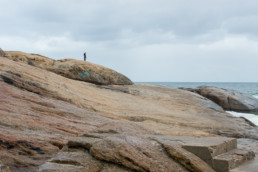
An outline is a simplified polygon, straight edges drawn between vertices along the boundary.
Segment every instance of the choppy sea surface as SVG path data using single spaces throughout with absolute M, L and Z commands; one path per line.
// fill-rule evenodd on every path
M 234 90 L 248 94 L 258 99 L 258 83 L 236 83 L 218 82 L 136 82 L 136 84 L 148 84 L 165 86 L 173 88 L 185 87 L 186 88 L 195 88 L 199 86 L 214 86 L 222 88 Z M 229 111 L 226 111 L 236 117 L 244 117 L 249 120 L 251 121 L 258 126 L 258 115 L 246 113 L 241 113 Z

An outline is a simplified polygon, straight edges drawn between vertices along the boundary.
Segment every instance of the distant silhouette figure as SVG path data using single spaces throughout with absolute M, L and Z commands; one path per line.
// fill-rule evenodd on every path
M 85 62 L 87 57 L 86 56 L 86 51 L 84 54 L 84 60 Z

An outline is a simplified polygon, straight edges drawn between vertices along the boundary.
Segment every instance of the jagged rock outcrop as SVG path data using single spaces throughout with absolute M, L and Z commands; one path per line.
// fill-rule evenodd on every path
M 188 88 L 187 90 L 198 93 L 199 94 L 213 101 L 222 107 L 223 109 L 228 110 L 240 112 L 257 112 L 258 114 L 258 99 L 255 98 L 251 96 L 234 90 L 230 90 L 222 88 L 207 86 L 202 86 L 194 89 Z
M 241 138 L 258 139 L 256 129 L 243 119 L 234 117 L 224 112 L 222 108 L 211 101 L 199 95 L 187 91 L 157 86 L 141 85 L 119 86 L 102 86 L 69 79 L 52 72 L 27 64 L 13 61 L 7 58 L 1 58 L 0 64 L 0 159 L 4 166 L 8 166 L 14 171 L 72 171 L 131 171 L 135 170 L 144 171 L 156 171 L 160 169 L 169 170 L 198 171 L 212 171 L 210 164 L 186 148 L 185 140 L 171 138 L 171 135 L 184 136 L 194 136 L 198 138 L 219 136 L 215 134 Z M 241 157 L 253 158 L 252 154 L 248 152 Z M 196 142 L 194 138 L 190 138 L 190 142 Z M 229 165 L 224 167 L 230 169 Z
M 69 78 L 102 85 L 131 85 L 134 83 L 130 79 L 123 75 L 111 69 L 98 65 L 88 62 L 80 61 L 72 59 L 59 60 L 55 60 L 36 54 L 29 54 L 21 52 L 13 51 L 6 51 L 5 56 L 7 58 L 30 65 L 53 72 L 59 75 Z

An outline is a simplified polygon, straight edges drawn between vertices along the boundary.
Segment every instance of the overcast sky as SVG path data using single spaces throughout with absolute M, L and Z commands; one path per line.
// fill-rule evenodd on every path
M 208 82 L 258 82 L 258 0 L 252 0 L 0 0 L 0 48 L 7 50 L 14 50 L 41 54 L 56 59 L 71 58 L 82 60 L 84 51 L 86 51 L 88 61 L 108 67 L 124 74 L 134 81 Z

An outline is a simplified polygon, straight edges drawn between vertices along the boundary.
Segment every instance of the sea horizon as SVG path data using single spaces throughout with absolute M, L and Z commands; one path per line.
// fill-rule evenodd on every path
M 195 88 L 199 86 L 214 86 L 222 88 L 234 90 L 248 94 L 256 97 L 257 99 L 258 93 L 258 82 L 135 82 L 135 84 L 145 84 L 158 85 L 165 86 L 173 88 L 185 87 L 186 88 Z

